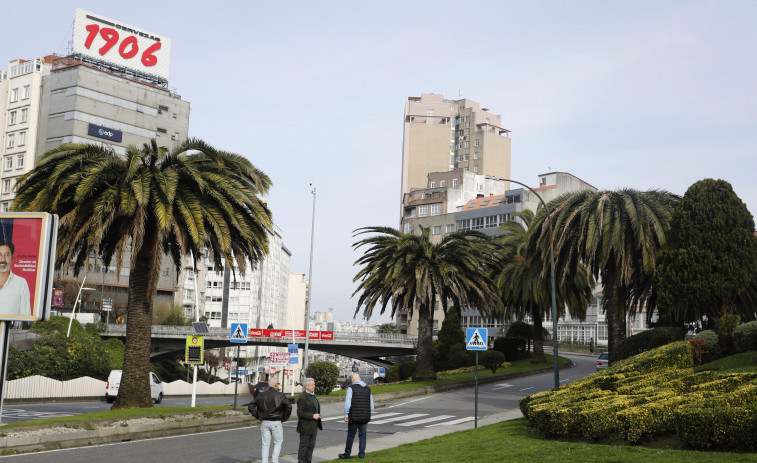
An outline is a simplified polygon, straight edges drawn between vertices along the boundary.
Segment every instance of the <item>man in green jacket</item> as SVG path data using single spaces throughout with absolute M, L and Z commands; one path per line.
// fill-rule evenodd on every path
M 314 393 L 315 389 L 315 383 L 313 378 L 306 378 L 303 383 L 304 391 L 299 397 L 297 401 L 297 412 L 298 420 L 297 431 L 300 435 L 298 455 L 298 463 L 311 463 L 313 450 L 315 446 L 317 432 L 322 426 L 319 403 Z

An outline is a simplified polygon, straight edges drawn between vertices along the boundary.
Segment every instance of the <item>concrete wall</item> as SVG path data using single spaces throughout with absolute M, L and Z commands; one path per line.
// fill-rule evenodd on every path
M 7 381 L 4 400 L 27 399 L 87 398 L 104 397 L 106 382 L 89 377 L 84 377 L 66 381 L 60 381 L 36 375 L 20 379 Z M 235 384 L 225 384 L 221 382 L 210 384 L 198 381 L 196 395 L 234 395 Z M 193 386 L 185 381 L 178 380 L 170 383 L 163 382 L 164 393 L 165 397 L 191 395 Z M 237 393 L 241 396 L 249 396 L 250 392 L 246 384 L 240 384 Z

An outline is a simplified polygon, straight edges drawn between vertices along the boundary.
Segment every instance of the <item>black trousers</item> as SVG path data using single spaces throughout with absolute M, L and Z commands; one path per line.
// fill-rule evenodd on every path
M 311 463 L 312 460 L 312 456 L 316 441 L 317 433 L 316 434 L 310 435 L 300 434 L 300 437 L 298 453 L 298 463 Z

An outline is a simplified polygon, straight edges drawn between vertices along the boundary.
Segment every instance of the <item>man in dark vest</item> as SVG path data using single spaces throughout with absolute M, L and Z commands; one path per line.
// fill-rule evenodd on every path
M 365 458 L 366 443 L 367 425 L 371 418 L 374 408 L 373 400 L 370 388 L 362 380 L 358 373 L 353 373 L 351 377 L 352 383 L 347 390 L 345 404 L 345 420 L 348 424 L 348 431 L 345 449 L 345 453 L 337 455 L 339 459 L 350 459 L 354 438 L 357 432 L 359 439 L 359 445 L 358 458 Z

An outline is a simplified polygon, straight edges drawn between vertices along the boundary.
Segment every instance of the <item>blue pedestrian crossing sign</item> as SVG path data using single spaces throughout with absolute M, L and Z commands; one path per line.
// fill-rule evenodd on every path
M 483 351 L 487 350 L 487 328 L 467 328 L 466 339 L 466 350 Z
M 247 343 L 247 323 L 232 323 L 230 333 L 230 342 L 235 343 Z

